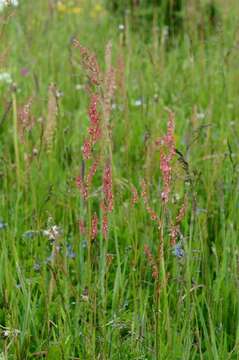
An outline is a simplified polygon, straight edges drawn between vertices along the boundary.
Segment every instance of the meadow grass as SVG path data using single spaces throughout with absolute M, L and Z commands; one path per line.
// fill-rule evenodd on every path
M 111 14 L 103 7 L 86 1 L 72 10 L 56 7 L 52 0 L 26 0 L 1 12 L 0 55 L 0 330 L 0 359 L 142 359 L 194 360 L 199 359 L 239 359 L 239 309 L 238 186 L 239 107 L 238 56 L 238 4 L 236 0 L 216 1 L 220 14 L 220 20 L 214 31 L 205 24 L 201 32 L 199 13 L 192 11 L 180 35 L 168 40 L 164 29 L 138 27 L 136 31 L 127 12 L 125 18 Z M 88 112 L 94 93 L 98 96 L 97 109 L 100 120 L 100 136 L 92 143 L 93 151 L 87 155 L 83 146 L 91 134 L 87 131 L 91 119 Z M 171 145 L 172 155 L 169 161 L 169 201 L 165 200 L 161 193 L 165 190 L 167 167 L 162 159 L 169 154 Z M 88 56 L 100 65 L 99 84 L 94 84 Z M 86 179 L 95 161 L 99 161 L 93 178 L 88 185 Z M 174 134 L 167 139 L 169 117 L 175 123 Z M 84 196 L 84 187 L 88 186 L 88 194 Z

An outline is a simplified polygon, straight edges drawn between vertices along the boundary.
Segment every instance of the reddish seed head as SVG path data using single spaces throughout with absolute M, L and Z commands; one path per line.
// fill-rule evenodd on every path
M 94 144 L 98 141 L 101 136 L 100 119 L 100 115 L 98 111 L 97 110 L 97 105 L 99 100 L 99 96 L 95 94 L 93 94 L 91 98 L 90 107 L 89 105 L 89 110 L 90 126 L 88 130 L 92 144 Z
M 176 224 L 176 226 L 172 226 L 170 230 L 171 245 L 174 246 L 176 245 L 177 239 L 179 232 L 179 228 Z
M 103 219 L 102 228 L 103 238 L 105 239 L 107 238 L 108 230 L 108 216 L 106 212 L 104 212 L 103 215 Z
M 141 195 L 143 199 L 145 206 L 146 210 L 150 216 L 152 221 L 159 221 L 159 220 L 158 216 L 154 210 L 150 207 L 147 193 L 146 184 L 145 180 L 144 179 L 141 183 L 142 190 Z
M 79 49 L 81 54 L 81 62 L 86 71 L 90 80 L 93 85 L 99 85 L 101 81 L 100 76 L 100 70 L 96 57 L 94 53 L 90 52 L 90 50 L 82 46 L 78 40 L 77 39 L 73 39 L 72 43 L 74 47 Z
M 94 125 L 98 124 L 99 119 L 99 115 L 97 111 L 97 105 L 99 100 L 99 96 L 95 94 L 93 94 L 91 98 L 89 109 L 89 116 L 91 125 L 96 126 Z
M 89 113 L 90 125 L 88 129 L 89 136 L 84 142 L 82 151 L 83 153 L 83 157 L 85 160 L 90 158 L 91 157 L 92 149 L 93 147 L 100 138 L 101 136 L 101 132 L 100 115 L 98 111 L 97 110 L 97 106 L 99 98 L 97 94 L 93 94 L 91 100 L 89 108 Z
M 30 97 L 26 103 L 18 109 L 18 127 L 20 139 L 23 143 L 24 141 L 24 139 L 26 132 L 30 132 L 34 126 L 36 121 L 32 114 L 31 115 L 31 110 L 33 101 L 33 97 Z
M 86 139 L 83 145 L 83 150 L 82 148 L 83 156 L 83 157 L 85 160 L 90 158 L 91 154 L 91 150 L 92 148 L 91 143 L 89 139 Z
M 144 251 L 146 256 L 150 263 L 154 260 L 153 259 L 152 253 L 148 245 L 146 243 L 144 246 Z
M 167 134 L 158 140 L 156 141 L 156 145 L 160 145 L 161 147 L 160 162 L 160 167 L 163 179 L 163 190 L 161 194 L 162 201 L 167 204 L 169 200 L 169 196 L 171 189 L 171 181 L 172 173 L 171 162 L 175 153 L 174 127 L 174 114 L 171 112 L 169 112 L 168 125 L 167 130 Z
M 180 209 L 178 214 L 176 218 L 176 223 L 179 224 L 183 219 L 185 215 L 187 206 L 187 203 L 186 198 L 181 208 Z
M 113 208 L 113 193 L 112 174 L 112 169 L 109 161 L 107 161 L 104 169 L 103 180 L 103 186 L 104 200 L 104 204 L 108 212 L 112 212 Z
M 92 182 L 92 180 L 97 170 L 97 168 L 99 164 L 99 159 L 96 159 L 92 165 L 87 176 L 87 181 L 86 179 L 87 187 L 89 188 Z
M 152 276 L 155 281 L 158 277 L 158 270 L 156 265 L 153 265 L 152 270 Z
M 151 266 L 152 270 L 152 277 L 155 279 L 159 278 L 158 277 L 158 268 L 155 261 L 151 251 L 148 245 L 146 243 L 144 246 L 144 251 L 150 266 Z
M 83 177 L 79 175 L 79 176 L 76 177 L 76 185 L 80 191 L 81 194 L 84 199 L 86 199 L 88 195 L 88 190 L 87 186 L 84 182 L 82 178 Z
M 139 198 L 138 193 L 136 188 L 133 186 L 132 185 L 131 191 L 132 189 L 132 195 L 131 204 L 132 208 L 137 202 L 138 204 Z
M 172 226 L 171 225 L 170 233 L 171 243 L 174 247 L 176 245 L 177 239 L 180 233 L 180 224 L 184 217 L 186 212 L 187 203 L 187 199 L 185 198 L 184 202 L 178 213 L 178 214 L 176 217 L 176 224 Z
M 81 189 L 83 181 L 83 180 L 81 176 L 77 176 L 76 179 L 76 186 L 80 189 Z
M 80 219 L 79 222 L 79 230 L 81 235 L 84 235 L 85 233 L 85 224 L 83 219 Z
M 96 213 L 95 212 L 92 218 L 91 225 L 91 239 L 93 240 L 97 237 L 98 229 L 98 218 Z
M 111 254 L 106 254 L 106 260 L 107 266 L 110 266 L 113 260 L 113 255 Z

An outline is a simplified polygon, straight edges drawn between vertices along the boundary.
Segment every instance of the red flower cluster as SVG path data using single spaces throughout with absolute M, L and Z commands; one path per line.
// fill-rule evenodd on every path
M 77 39 L 73 39 L 72 43 L 74 47 L 79 49 L 80 51 L 81 57 L 81 61 L 82 65 L 85 69 L 86 70 L 91 83 L 95 85 L 99 85 L 101 81 L 100 78 L 100 70 L 95 54 L 93 53 L 88 49 L 82 46 L 78 40 Z
M 112 212 L 113 208 L 113 194 L 112 175 L 112 169 L 109 161 L 107 161 L 104 169 L 103 180 L 103 186 L 104 200 L 104 204 L 108 212 Z
M 137 204 L 139 200 L 139 197 L 137 189 L 132 185 L 131 189 L 132 191 L 132 195 L 131 204 L 132 208 L 135 204 Z
M 170 190 L 172 173 L 171 162 L 175 154 L 175 150 L 174 129 L 175 125 L 174 114 L 170 111 L 168 121 L 167 134 L 160 139 L 156 141 L 156 144 L 161 146 L 160 163 L 160 168 L 162 173 L 163 181 L 163 191 L 161 192 L 161 196 L 162 200 L 164 203 L 168 203 L 169 199 Z
M 109 159 L 105 165 L 103 176 L 103 191 L 104 197 L 102 205 L 103 215 L 103 237 L 105 238 L 107 237 L 108 227 L 108 214 L 113 211 L 114 204 L 112 203 L 114 202 L 113 195 L 112 173 L 112 170 Z
M 93 240 L 97 237 L 98 229 L 98 218 L 96 213 L 95 212 L 92 218 L 91 225 L 91 239 Z
M 148 245 L 145 244 L 144 247 L 144 251 L 150 266 L 151 266 L 152 271 L 152 275 L 153 279 L 157 279 L 158 277 L 158 268 L 156 264 L 156 262 Z
M 100 115 L 98 111 L 97 110 L 97 106 L 99 99 L 99 97 L 95 94 L 93 94 L 91 98 L 89 109 L 90 127 L 88 128 L 89 138 L 86 139 L 83 146 L 83 156 L 85 160 L 90 158 L 92 152 L 92 148 L 100 138 L 101 136 Z
M 102 141 L 102 148 L 104 144 L 110 144 L 110 124 L 109 120 L 111 111 L 111 104 L 115 89 L 115 71 L 111 65 L 111 53 L 112 45 L 108 42 L 105 55 L 106 69 L 105 73 L 101 73 L 97 60 L 94 54 L 80 44 L 78 40 L 74 39 L 72 44 L 80 50 L 81 62 L 88 75 L 90 86 L 90 91 L 91 97 L 88 114 L 89 118 L 88 136 L 85 140 L 82 149 L 83 160 L 84 165 L 88 159 L 92 160 L 92 164 L 88 167 L 88 172 L 85 176 L 83 169 L 80 176 L 77 177 L 76 184 L 84 200 L 88 197 L 90 185 L 95 174 L 99 166 L 100 160 L 104 160 L 107 153 L 104 148 L 99 149 L 100 155 L 96 158 L 95 156 L 96 150 L 93 154 L 93 148 L 101 137 L 106 141 Z M 102 227 L 103 237 L 106 238 L 108 231 L 108 216 L 113 210 L 113 195 L 112 174 L 111 161 L 107 160 L 103 169 L 102 186 L 103 196 L 103 200 L 100 205 L 103 213 L 102 220 Z M 91 220 L 91 226 L 90 233 L 93 240 L 97 235 L 98 218 L 95 212 Z
M 86 199 L 88 195 L 88 188 L 83 179 L 81 175 L 80 175 L 76 177 L 76 185 L 80 191 L 81 195 L 82 195 L 83 199 Z

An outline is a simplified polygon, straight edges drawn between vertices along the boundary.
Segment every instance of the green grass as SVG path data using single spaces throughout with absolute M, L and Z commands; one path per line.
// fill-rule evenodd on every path
M 152 37 L 141 26 L 136 32 L 129 16 L 124 20 L 126 25 L 124 32 L 117 27 L 123 20 L 104 11 L 95 16 L 88 1 L 79 14 L 60 13 L 46 0 L 24 0 L 16 9 L 7 9 L 1 14 L 0 71 L 10 73 L 15 84 L 11 86 L 0 80 L 0 247 L 0 358 L 21 360 L 34 359 L 111 359 L 226 360 L 239 358 L 239 274 L 238 220 L 239 216 L 238 180 L 239 162 L 238 150 L 239 142 L 238 2 L 234 0 L 229 2 L 217 1 L 221 17 L 217 29 L 213 31 L 205 27 L 203 34 L 195 28 L 197 16 L 186 23 L 183 32 L 176 38 L 164 43 L 161 37 Z M 84 201 L 74 181 L 82 169 L 82 146 L 87 135 L 90 94 L 78 85 L 88 84 L 85 70 L 80 65 L 80 51 L 71 46 L 72 37 L 78 38 L 82 45 L 95 52 L 101 68 L 105 69 L 104 53 L 107 42 L 111 39 L 113 63 L 116 69 L 119 57 L 124 58 L 123 86 L 116 87 L 110 122 L 112 137 L 110 142 L 103 138 L 93 155 L 101 154 L 103 160 L 95 176 L 88 201 Z M 159 153 L 153 147 L 154 141 L 167 132 L 167 107 L 175 113 L 176 124 L 175 131 L 176 147 L 183 155 L 188 164 L 190 183 L 177 155 L 174 160 L 172 191 L 169 204 L 165 210 L 161 198 L 162 178 Z M 102 175 L 105 158 L 112 155 L 113 168 L 114 210 L 110 215 L 109 232 L 106 241 L 102 235 Z M 185 195 L 188 199 L 186 214 L 180 225 L 183 236 L 184 257 L 179 258 L 173 254 L 169 233 L 170 221 L 174 221 Z M 150 206 L 154 209 L 163 222 L 164 256 L 158 257 L 160 233 L 147 212 L 141 194 L 142 178 L 147 182 Z M 25 130 L 21 139 L 20 109 L 33 97 L 30 110 L 34 125 L 31 131 Z M 152 270 L 144 251 L 145 244 L 149 246 L 159 270 L 158 280 L 152 279 Z M 99 234 L 93 242 L 88 234 L 93 213 L 99 214 Z M 61 234 L 53 245 L 42 232 L 54 225 L 61 227 Z M 50 143 L 46 146 L 46 125 L 52 115 L 56 123 Z M 59 92 L 56 119 L 54 111 L 55 97 L 50 94 L 48 88 L 54 82 Z M 133 185 L 139 192 L 139 202 L 131 207 Z M 79 232 L 79 219 L 84 219 L 88 228 L 86 235 Z M 28 68 L 27 76 L 21 76 L 21 68 Z M 52 257 L 53 250 L 59 245 L 61 249 Z M 69 244 L 76 257 L 69 256 Z M 90 165 L 86 160 L 86 173 Z M 28 230 L 36 233 L 30 237 Z M 140 98 L 142 105 L 136 106 Z

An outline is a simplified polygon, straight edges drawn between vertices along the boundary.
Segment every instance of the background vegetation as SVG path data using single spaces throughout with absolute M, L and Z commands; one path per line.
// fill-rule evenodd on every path
M 239 86 L 238 19 L 239 3 L 235 0 L 162 1 L 91 1 L 20 0 L 9 6 L 0 5 L 0 303 L 1 359 L 178 359 L 238 359 L 239 345 L 238 307 L 239 265 L 238 230 L 239 207 L 238 190 L 239 156 L 238 100 Z M 93 108 L 93 94 L 97 94 L 97 111 L 102 131 L 89 160 L 84 152 Z M 162 165 L 162 154 L 170 150 L 161 147 L 167 132 L 171 137 L 170 184 L 169 202 L 165 202 L 162 197 L 165 181 L 165 169 Z M 93 161 L 98 161 L 96 171 L 85 197 L 82 182 L 92 169 Z M 167 130 L 168 118 L 175 119 L 174 136 Z M 94 83 L 92 76 L 96 73 L 98 77 Z M 114 199 L 110 199 L 112 187 Z

